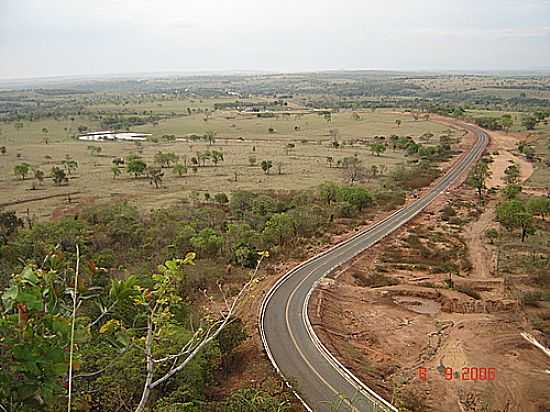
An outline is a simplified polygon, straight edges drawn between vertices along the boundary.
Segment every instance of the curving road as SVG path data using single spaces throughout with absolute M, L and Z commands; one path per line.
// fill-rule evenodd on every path
M 391 404 L 380 397 L 365 385 L 331 355 L 318 339 L 309 321 L 307 308 L 310 296 L 318 281 L 338 267 L 373 245 L 415 217 L 439 195 L 450 187 L 481 156 L 489 141 L 488 134 L 473 125 L 462 125 L 477 135 L 477 141 L 468 153 L 462 156 L 448 172 L 438 181 L 434 187 L 414 202 L 381 221 L 356 234 L 351 238 L 308 260 L 284 275 L 273 287 L 266 296 L 262 305 L 260 323 L 260 330 L 263 343 L 270 360 L 277 371 L 293 389 L 307 410 L 327 412 L 340 411 L 398 411 Z

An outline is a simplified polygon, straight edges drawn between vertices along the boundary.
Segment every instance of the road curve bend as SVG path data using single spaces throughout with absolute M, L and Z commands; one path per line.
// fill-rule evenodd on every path
M 320 279 L 382 239 L 412 219 L 459 179 L 461 175 L 479 159 L 489 142 L 489 137 L 484 131 L 473 125 L 465 124 L 461 126 L 474 133 L 478 138 L 470 151 L 457 160 L 454 165 L 429 191 L 412 203 L 373 225 L 301 264 L 288 272 L 274 285 L 263 300 L 260 318 L 260 332 L 263 344 L 271 363 L 300 400 L 308 411 L 322 412 L 345 411 L 355 412 L 386 411 L 397 411 L 397 409 L 370 389 L 341 364 L 322 344 L 313 330 L 308 317 L 308 304 L 310 296 Z

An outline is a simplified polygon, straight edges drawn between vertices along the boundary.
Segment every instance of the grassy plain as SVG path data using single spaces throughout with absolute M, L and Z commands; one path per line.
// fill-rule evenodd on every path
M 216 166 L 199 167 L 195 174 L 190 167 L 183 177 L 176 176 L 171 169 L 166 169 L 162 187 L 156 190 L 145 178 L 134 178 L 125 173 L 114 179 L 111 169 L 113 157 L 124 157 L 139 150 L 135 143 L 100 143 L 76 141 L 68 136 L 65 130 L 67 122 L 54 120 L 27 122 L 21 130 L 15 130 L 12 123 L 2 127 L 9 132 L 2 133 L 2 144 L 7 145 L 7 154 L 0 157 L 1 203 L 16 202 L 74 191 L 81 192 L 71 200 L 85 202 L 130 199 L 145 210 L 168 205 L 188 197 L 240 190 L 295 190 L 311 188 L 326 180 L 344 182 L 344 169 L 334 167 L 339 159 L 357 155 L 367 169 L 375 165 L 389 173 L 394 166 L 406 160 L 402 151 L 394 151 L 390 148 L 380 156 L 372 155 L 368 145 L 377 136 L 399 135 L 417 137 L 425 133 L 433 133 L 432 143 L 439 143 L 439 135 L 460 135 L 448 127 L 431 121 L 415 121 L 408 115 L 381 111 L 360 113 L 361 120 L 353 120 L 350 112 L 342 112 L 335 115 L 330 123 L 318 114 L 264 118 L 227 111 L 217 111 L 205 122 L 203 113 L 177 117 L 158 122 L 158 126 L 148 125 L 132 128 L 136 131 L 151 132 L 155 138 L 167 134 L 174 134 L 180 139 L 171 143 L 144 142 L 141 155 L 148 164 L 152 164 L 154 156 L 159 151 L 176 153 L 181 159 L 194 157 L 198 151 L 213 150 L 223 151 L 225 161 Z M 48 174 L 52 167 L 59 164 L 68 157 L 79 162 L 79 169 L 71 178 L 68 186 L 55 186 L 50 178 L 35 190 L 30 190 L 33 185 L 31 176 L 24 180 L 17 179 L 14 173 L 15 164 L 26 162 Z M 23 213 L 28 208 L 39 218 L 49 218 L 53 212 L 73 207 L 61 196 L 33 202 L 23 202 L 13 207 Z M 208 130 L 217 131 L 216 141 L 212 144 L 184 139 L 189 134 L 203 135 Z M 273 167 L 267 176 L 260 167 L 261 160 L 272 160 Z M 344 144 L 339 148 L 331 147 L 330 129 L 336 130 L 336 140 Z M 101 156 L 91 156 L 88 146 L 101 146 Z M 72 131 L 79 124 L 95 127 L 83 118 L 73 121 Z M 47 127 L 49 144 L 43 144 L 42 127 Z M 187 102 L 174 102 L 174 106 L 187 107 Z M 327 156 L 334 157 L 333 168 L 327 162 Z M 253 156 L 257 163 L 251 167 L 249 160 Z M 397 119 L 403 121 L 398 128 Z M 288 143 L 295 146 L 287 150 Z

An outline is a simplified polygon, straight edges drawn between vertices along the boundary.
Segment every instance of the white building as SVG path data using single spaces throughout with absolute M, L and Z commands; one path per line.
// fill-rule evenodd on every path
M 96 132 L 92 132 L 83 134 L 78 136 L 78 139 L 84 141 L 115 141 L 119 140 L 126 141 L 144 141 L 152 134 L 144 133 L 125 132 L 103 131 Z

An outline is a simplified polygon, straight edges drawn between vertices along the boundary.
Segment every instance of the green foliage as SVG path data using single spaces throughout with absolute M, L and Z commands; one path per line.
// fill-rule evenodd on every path
M 173 170 L 176 175 L 180 177 L 181 177 L 188 172 L 187 166 L 184 165 L 180 163 L 176 163 L 174 166 Z
M 357 187 L 341 187 L 338 191 L 337 197 L 338 201 L 347 202 L 358 210 L 361 211 L 366 208 L 373 204 L 373 197 L 369 191 L 363 188 Z
M 68 178 L 65 171 L 57 166 L 52 168 L 51 173 L 51 174 L 53 178 L 54 184 L 58 185 L 68 184 Z
M 485 235 L 489 240 L 492 245 L 497 238 L 498 238 L 499 234 L 497 230 L 493 228 L 492 228 L 485 230 Z
M 515 199 L 522 191 L 522 187 L 516 184 L 510 184 L 504 187 L 503 191 L 504 197 L 508 200 Z
M 223 152 L 215 150 L 212 150 L 211 152 L 212 162 L 217 166 L 220 161 L 222 162 L 224 161 L 224 157 Z
M 378 156 L 379 156 L 386 151 L 386 147 L 384 144 L 378 143 L 374 143 L 369 146 L 370 148 L 370 150 L 373 155 L 375 154 Z
M 220 411 L 229 412 L 285 412 L 290 411 L 290 403 L 286 401 L 282 401 L 256 389 L 244 389 L 234 393 L 223 405 Z
M 144 174 L 147 168 L 147 165 L 142 159 L 138 158 L 130 158 L 127 162 L 127 171 L 129 174 L 133 174 L 136 178 Z
M 256 248 L 245 243 L 241 243 L 234 249 L 232 258 L 233 262 L 243 267 L 250 268 L 256 267 L 258 260 L 258 253 Z
M 31 170 L 31 166 L 29 163 L 23 162 L 24 163 L 17 164 L 14 168 L 14 174 L 19 177 L 23 180 L 24 180 L 26 176 Z
M 536 117 L 535 117 L 531 115 L 527 115 L 523 117 L 521 121 L 522 125 L 528 130 L 534 130 L 538 122 Z
M 196 235 L 190 239 L 191 246 L 202 256 L 215 256 L 220 252 L 222 248 L 224 243 L 224 239 L 219 233 L 214 230 L 210 228 L 205 228 Z
M 487 160 L 483 158 L 473 168 L 470 173 L 467 181 L 469 185 L 475 188 L 478 192 L 479 198 L 482 199 L 484 192 L 487 188 L 486 187 L 486 181 L 491 175 L 489 164 Z
M 178 159 L 179 161 L 179 156 L 176 155 L 176 153 L 172 152 L 165 153 L 161 151 L 157 152 L 154 157 L 154 162 L 158 164 L 163 168 L 167 168 L 171 166 L 172 163 L 177 163 Z
M 111 170 L 113 174 L 113 178 L 115 178 L 121 175 L 121 169 L 117 166 L 113 166 L 112 165 Z
M 146 168 L 147 176 L 149 179 L 151 184 L 154 184 L 157 189 L 161 186 L 163 177 L 164 177 L 164 173 L 161 168 L 155 167 L 150 167 Z
M 295 232 L 294 229 L 294 220 L 286 213 L 277 213 L 272 215 L 270 219 L 266 223 L 263 232 L 264 237 L 267 242 L 273 245 L 285 245 L 293 236 Z
M 67 175 L 71 175 L 72 173 L 78 169 L 79 165 L 77 161 L 72 159 L 64 159 L 62 163 Z
M 18 218 L 15 211 L 0 211 L 0 245 L 5 244 L 8 240 L 18 229 L 24 226 L 22 219 Z
M 506 184 L 511 185 L 517 185 L 519 182 L 520 174 L 520 170 L 518 165 L 516 164 L 512 164 L 505 169 L 505 177 L 504 179 Z
M 7 349 L 10 356 L 2 355 L 2 366 L 0 370 L 0 404 L 11 406 L 13 411 L 26 411 L 53 410 L 63 398 L 64 392 L 63 379 L 68 369 L 68 354 L 66 350 L 69 342 L 70 326 L 71 322 L 70 313 L 63 299 L 65 283 L 56 271 L 36 269 L 28 265 L 19 273 L 13 276 L 7 289 L 2 292 L 1 297 L 2 310 L 0 316 L 0 355 Z M 87 339 L 87 331 L 80 319 L 77 320 L 76 341 L 82 345 Z
M 533 217 L 524 204 L 518 200 L 508 200 L 497 205 L 496 214 L 497 221 L 503 225 L 507 230 L 511 231 L 515 229 L 520 229 L 522 243 L 528 235 L 533 234 L 535 230 L 533 224 Z
M 337 200 L 337 197 L 339 188 L 337 184 L 332 182 L 326 182 L 322 184 L 321 184 L 319 188 L 320 192 L 320 196 L 321 200 L 325 202 L 330 206 L 331 203 Z
M 225 372 L 229 372 L 234 361 L 234 350 L 249 337 L 240 318 L 236 318 L 231 320 L 218 336 L 217 339 L 218 346 L 222 356 L 222 361 Z
M 273 165 L 271 160 L 263 160 L 261 163 L 261 167 L 265 174 L 269 174 L 269 170 L 271 169 Z
M 546 197 L 532 197 L 528 199 L 526 207 L 529 212 L 535 215 L 539 215 L 544 221 L 546 215 L 550 213 L 550 198 Z
M 228 196 L 224 193 L 222 192 L 223 193 L 218 193 L 214 195 L 214 201 L 220 204 L 226 204 L 230 201 L 229 200 Z

